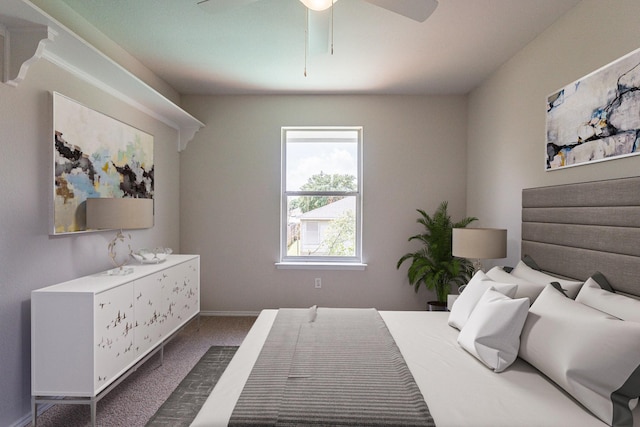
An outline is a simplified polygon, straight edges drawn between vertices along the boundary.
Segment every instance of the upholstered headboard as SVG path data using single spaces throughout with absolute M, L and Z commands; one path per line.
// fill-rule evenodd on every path
M 522 193 L 522 257 L 529 254 L 542 270 L 578 279 L 585 280 L 596 271 L 602 272 L 615 290 L 640 297 L 640 177 L 628 178 L 546 187 L 524 189 Z

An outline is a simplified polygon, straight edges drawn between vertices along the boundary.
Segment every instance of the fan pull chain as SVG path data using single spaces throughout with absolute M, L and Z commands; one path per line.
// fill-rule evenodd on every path
M 334 51 L 334 8 L 332 4 L 331 9 L 331 55 L 333 55 Z
M 306 9 L 305 18 L 305 28 L 304 49 L 304 77 L 307 77 L 307 67 L 308 47 L 308 41 L 309 35 L 308 37 L 309 27 L 309 13 L 310 13 L 309 9 Z

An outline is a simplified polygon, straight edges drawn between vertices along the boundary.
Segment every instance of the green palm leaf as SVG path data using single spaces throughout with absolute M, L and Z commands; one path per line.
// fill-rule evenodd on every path
M 449 202 L 443 201 L 432 216 L 428 214 L 423 210 L 417 209 L 421 216 L 416 221 L 424 227 L 424 232 L 409 237 L 408 241 L 418 240 L 423 246 L 416 251 L 404 254 L 397 262 L 397 270 L 406 260 L 411 260 L 407 275 L 409 282 L 417 293 L 422 283 L 430 290 L 435 290 L 438 301 L 445 302 L 450 289 L 451 284 L 460 285 L 466 283 L 473 272 L 473 267 L 470 261 L 460 258 L 454 257 L 451 252 L 452 229 L 465 227 L 478 218 L 472 217 L 467 217 L 457 222 L 453 223 L 447 211 Z

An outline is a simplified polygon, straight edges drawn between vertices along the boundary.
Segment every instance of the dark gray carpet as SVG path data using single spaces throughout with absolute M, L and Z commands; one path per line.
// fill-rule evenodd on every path
M 151 418 L 145 426 L 169 426 L 174 427 L 190 425 L 237 350 L 238 346 L 212 346 L 202 357 Z

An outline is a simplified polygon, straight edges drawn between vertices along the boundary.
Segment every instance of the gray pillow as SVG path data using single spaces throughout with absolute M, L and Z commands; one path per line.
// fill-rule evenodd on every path
M 602 273 L 598 272 L 596 272 L 590 277 L 604 290 L 610 292 L 615 293 L 615 291 L 606 278 Z

